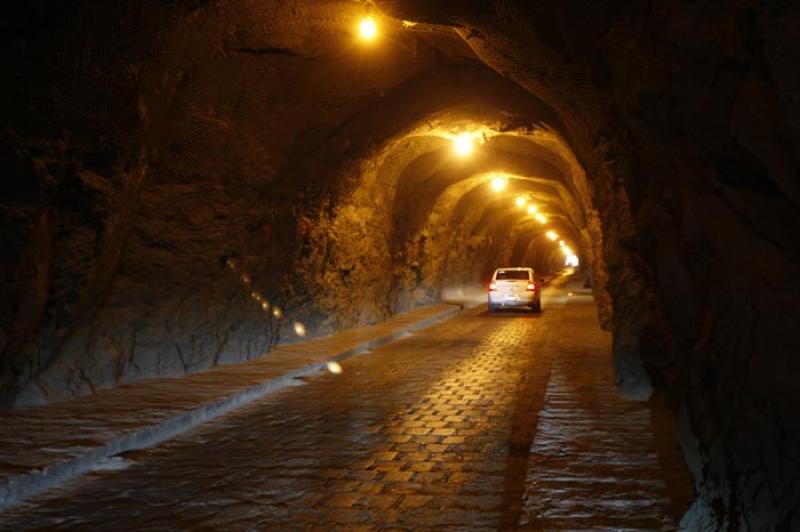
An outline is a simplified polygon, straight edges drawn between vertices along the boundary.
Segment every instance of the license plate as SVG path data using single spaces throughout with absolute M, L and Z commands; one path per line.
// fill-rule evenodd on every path
M 506 296 L 505 298 L 506 300 L 510 300 L 512 301 L 516 300 L 516 296 Z

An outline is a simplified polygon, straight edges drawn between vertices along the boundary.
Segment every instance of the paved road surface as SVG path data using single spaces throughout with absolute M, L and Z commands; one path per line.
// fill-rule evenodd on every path
M 545 404 L 554 361 L 559 355 L 559 340 L 572 334 L 569 327 L 597 327 L 590 314 L 588 325 L 567 320 L 566 289 L 552 288 L 541 315 L 514 312 L 488 315 L 483 307 L 472 309 L 455 318 L 345 362 L 341 375 L 328 374 L 279 392 L 154 449 L 129 454 L 108 462 L 108 469 L 95 472 L 0 515 L 0 529 L 166 530 L 175 529 L 218 530 L 372 529 L 430 529 L 489 530 L 515 528 L 520 522 L 534 528 L 548 528 L 545 518 L 554 498 L 552 486 L 533 472 L 530 452 L 553 440 L 552 421 L 545 441 L 536 438 L 538 417 Z M 657 516 L 655 523 L 675 527 L 664 485 L 658 482 L 637 494 Z M 564 526 L 570 519 L 561 509 L 551 526 Z M 545 502 L 537 503 L 538 483 L 542 483 Z M 592 523 L 620 524 L 597 515 Z M 542 464 L 542 471 L 559 467 L 556 462 Z

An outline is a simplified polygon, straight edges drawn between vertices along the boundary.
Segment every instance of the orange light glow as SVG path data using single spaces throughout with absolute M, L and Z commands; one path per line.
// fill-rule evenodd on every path
M 474 147 L 474 143 L 472 137 L 468 134 L 462 134 L 453 139 L 453 144 L 454 150 L 456 154 L 463 157 L 469 155 L 473 151 Z
M 526 198 L 522 196 L 516 198 L 515 202 L 517 206 L 522 207 L 527 203 L 527 198 Z
M 552 231 L 547 231 L 546 234 L 547 238 L 551 240 L 552 241 L 554 241 L 558 239 L 558 234 L 551 230 Z
M 579 260 L 577 256 L 573 253 L 566 255 L 565 264 L 565 266 L 572 267 L 578 267 L 579 263 Z
M 535 215 L 538 210 L 538 208 L 534 205 L 529 205 L 527 209 L 528 214 Z
M 377 36 L 378 32 L 378 28 L 375 20 L 371 17 L 363 17 L 359 23 L 358 29 L 360 38 L 366 41 L 370 41 L 374 40 Z
M 495 177 L 491 182 L 492 189 L 498 192 L 503 191 L 506 187 L 507 183 L 507 179 L 502 177 Z

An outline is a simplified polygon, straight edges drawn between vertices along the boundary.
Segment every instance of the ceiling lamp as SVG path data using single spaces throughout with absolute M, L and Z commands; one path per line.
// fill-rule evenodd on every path
M 377 36 L 378 32 L 378 28 L 376 23 L 373 18 L 368 16 L 361 19 L 358 26 L 358 32 L 361 39 L 365 41 L 370 41 L 374 40 Z
M 503 191 L 507 185 L 507 179 L 503 177 L 495 177 L 491 182 L 491 186 L 494 191 L 499 192 Z
M 472 152 L 474 148 L 474 144 L 473 139 L 471 135 L 465 133 L 458 136 L 453 139 L 453 147 L 456 154 L 463 157 L 468 156 Z

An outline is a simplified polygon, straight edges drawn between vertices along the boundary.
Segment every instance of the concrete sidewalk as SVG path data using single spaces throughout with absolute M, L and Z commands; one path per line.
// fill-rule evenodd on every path
M 312 376 L 326 371 L 327 362 L 343 360 L 455 315 L 463 306 L 438 305 L 395 316 L 380 324 L 341 332 L 324 338 L 278 347 L 259 359 L 241 364 L 221 366 L 205 372 L 174 378 L 144 381 L 106 390 L 59 404 L 0 411 L 0 509 L 14 505 L 51 487 L 106 463 L 112 457 L 125 451 L 152 446 L 276 390 L 296 383 L 297 377 Z
M 572 283 L 566 287 L 570 294 L 563 314 L 563 330 L 569 332 L 559 337 L 535 437 L 530 448 L 520 528 L 534 530 L 677 530 L 681 516 L 689 507 L 693 498 L 692 480 L 684 463 L 677 441 L 674 414 L 661 400 L 653 399 L 645 403 L 626 397 L 617 387 L 613 370 L 611 333 L 601 330 L 597 316 L 597 308 L 590 291 Z

